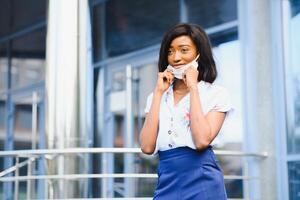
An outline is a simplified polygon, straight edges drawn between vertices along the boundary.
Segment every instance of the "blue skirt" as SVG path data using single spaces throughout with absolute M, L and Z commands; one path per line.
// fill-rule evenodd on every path
M 154 200 L 226 200 L 227 198 L 222 171 L 219 166 L 211 146 L 205 150 L 200 152 L 187 147 L 181 147 L 164 151 L 159 151 L 158 180 L 157 186 L 154 195 Z

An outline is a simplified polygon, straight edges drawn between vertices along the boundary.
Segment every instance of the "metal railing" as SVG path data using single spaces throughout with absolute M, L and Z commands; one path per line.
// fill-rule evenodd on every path
M 38 159 L 43 158 L 47 160 L 51 160 L 56 157 L 61 156 L 73 155 L 90 154 L 96 154 L 119 153 L 123 154 L 128 153 L 142 153 L 139 148 L 69 148 L 65 149 L 50 149 L 28 150 L 2 151 L 0 153 L 0 157 L 13 157 L 15 160 L 15 164 L 12 166 L 0 172 L 0 182 L 4 183 L 7 182 L 14 182 L 14 199 L 19 199 L 19 182 L 27 182 L 26 199 L 32 199 L 32 185 L 31 181 L 36 180 L 77 180 L 84 179 L 107 178 L 157 178 L 157 174 L 143 173 L 112 173 L 90 174 L 57 174 L 49 175 L 45 174 L 41 175 L 33 175 L 33 167 L 36 163 Z M 260 153 L 247 153 L 239 151 L 218 150 L 214 150 L 215 154 L 221 156 L 253 157 L 254 158 L 263 159 L 268 156 L 266 152 Z M 254 179 L 259 180 L 259 177 L 249 177 L 247 170 L 247 166 L 244 175 L 224 175 L 224 180 L 241 180 L 245 181 Z M 21 168 L 27 166 L 27 176 L 19 176 Z M 113 198 L 114 200 L 119 199 L 153 199 L 151 198 Z M 19 162 L 20 158 L 26 158 L 26 161 Z M 104 199 L 113 199 L 111 198 L 101 198 Z M 249 199 L 247 196 L 243 199 Z M 239 200 L 237 198 L 233 200 Z

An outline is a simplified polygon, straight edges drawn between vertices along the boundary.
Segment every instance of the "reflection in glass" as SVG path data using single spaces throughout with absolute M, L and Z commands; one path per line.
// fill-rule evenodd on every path
M 11 72 L 12 84 L 12 88 L 17 88 L 22 87 L 36 83 L 43 81 L 45 78 L 45 60 L 43 59 L 34 59 L 28 58 L 24 59 L 14 58 L 12 60 L 12 68 Z
M 7 73 L 8 69 L 7 54 L 6 43 L 2 44 L 0 44 L 0 91 L 2 91 L 6 89 L 7 87 L 7 78 L 8 74 Z
M 145 115 L 144 110 L 146 103 L 147 96 L 153 91 L 156 81 L 156 75 L 158 70 L 157 63 L 151 63 L 138 68 L 133 68 L 132 89 L 132 100 L 133 110 L 135 129 L 134 144 L 138 147 L 138 137 L 139 131 L 141 127 L 142 121 Z M 126 89 L 126 77 L 125 70 L 123 69 L 111 70 L 112 85 L 110 99 L 110 110 L 114 115 L 114 121 L 115 139 L 114 143 L 115 147 L 122 147 L 124 143 L 124 137 L 123 139 L 125 128 L 125 121 L 126 101 L 125 97 Z
M 187 9 L 188 15 L 188 21 L 192 23 L 195 23 L 200 25 L 204 28 L 208 28 L 213 26 L 220 25 L 220 24 L 237 20 L 237 0 L 222 0 L 222 2 L 218 1 L 205 0 L 201 0 L 201 4 L 198 0 L 186 0 Z
M 229 115 L 227 119 L 226 119 L 222 128 L 215 140 L 219 147 L 223 149 L 242 150 L 243 133 L 242 108 L 242 88 L 240 56 L 240 42 L 237 40 L 229 42 L 225 42 L 213 48 L 213 51 L 217 67 L 218 72 L 218 76 L 215 82 L 217 84 L 225 87 L 229 91 L 234 109 L 234 112 Z M 236 76 L 232 79 L 232 71 L 234 71 Z M 232 55 L 235 55 L 235 59 L 232 59 Z
M 300 153 L 300 59 L 299 55 L 300 47 L 300 5 L 299 1 L 293 0 L 291 2 L 291 10 L 292 15 L 290 19 L 290 60 L 290 64 L 287 68 L 287 104 L 289 112 L 288 113 L 288 123 L 290 124 L 288 132 L 288 142 L 287 146 L 288 150 L 288 153 Z
M 126 77 L 125 70 L 123 67 L 122 69 L 116 70 L 115 69 L 112 73 L 112 90 L 113 92 L 120 91 L 124 91 L 126 88 Z
M 215 47 L 216 46 L 220 45 L 220 44 L 236 40 L 238 40 L 238 27 L 236 26 L 231 28 L 230 28 L 223 31 L 214 33 L 209 35 L 210 41 L 211 41 L 211 45 Z
M 20 1 L 12 0 L 1 0 L 0 13 L 0 37 L 3 36 L 7 35 L 13 32 L 17 31 L 35 23 L 45 20 L 46 16 L 46 12 L 47 0 L 37 0 L 39 1 L 33 0 Z
M 138 140 L 139 132 L 145 116 L 144 112 L 147 96 L 151 93 L 155 86 L 158 68 L 156 62 L 143 65 L 138 68 L 133 68 L 132 87 L 132 100 L 134 123 L 134 127 L 133 144 L 135 148 L 139 146 Z M 108 76 L 110 80 L 105 82 L 105 84 L 111 83 L 111 86 L 109 102 L 110 106 L 109 110 L 113 116 L 113 132 L 112 143 L 113 147 L 124 147 L 125 141 L 125 130 L 126 126 L 125 115 L 126 107 L 125 103 L 126 81 L 126 72 L 124 68 L 116 68 L 108 67 L 109 74 Z M 134 154 L 134 173 L 155 173 L 157 162 L 155 158 L 150 159 L 150 160 L 143 155 L 138 155 Z M 153 195 L 156 179 L 137 179 L 134 181 L 135 195 L 141 197 Z M 114 173 L 124 173 L 124 154 L 114 154 Z M 114 184 L 121 187 L 124 183 L 124 179 L 114 179 Z M 115 196 L 117 197 L 121 196 L 123 190 L 115 189 Z M 102 111 L 96 109 L 98 113 L 96 114 L 97 118 L 101 115 L 105 116 Z M 100 105 L 102 97 L 97 97 L 96 105 Z M 96 84 L 100 84 L 99 79 L 95 79 Z M 96 88 L 101 88 L 99 85 Z M 99 134 L 100 130 L 96 133 Z M 96 136 L 100 138 L 100 135 Z
M 0 151 L 3 151 L 4 149 L 5 139 L 6 133 L 5 122 L 6 116 L 5 118 L 5 114 L 6 96 L 5 95 L 1 95 L 0 93 Z M 4 158 L 2 157 L 0 157 L 0 170 L 1 172 L 4 168 Z M 0 195 L 2 194 L 0 188 Z M 1 185 L 0 187 L 2 188 Z
M 13 129 L 14 135 L 14 142 L 19 144 L 27 144 L 24 147 L 27 146 L 31 149 L 31 145 L 28 145 L 27 143 L 31 144 L 32 134 L 32 105 L 28 102 L 17 102 L 19 103 L 15 104 L 14 111 L 14 117 L 15 115 L 14 122 L 14 131 Z M 15 146 L 16 148 L 20 148 L 20 146 L 16 145 Z
M 289 162 L 288 165 L 288 169 L 289 187 L 289 199 L 292 200 L 296 200 L 300 199 L 300 165 L 300 161 L 296 161 L 298 162 Z
M 97 26 L 101 26 L 101 11 L 103 14 L 103 8 L 99 5 L 94 11 L 94 18 L 96 17 L 100 19 L 94 19 L 94 33 L 93 37 L 95 52 L 97 53 L 101 53 L 101 46 L 106 46 L 106 55 L 110 57 L 123 54 L 159 43 L 164 32 L 172 25 L 179 22 L 179 1 L 165 0 L 163 4 L 158 0 L 154 0 L 150 1 L 146 0 L 141 0 L 137 1 L 133 0 L 110 0 L 105 3 L 105 24 L 101 27 L 95 27 Z M 101 31 L 105 31 L 105 45 L 100 43 L 100 39 L 103 34 Z M 96 54 L 95 57 L 95 61 L 102 57 Z
M 105 4 L 101 4 L 91 8 L 93 9 L 92 12 L 92 31 L 93 49 L 93 58 L 94 62 L 101 60 L 106 57 L 105 53 L 106 52 L 102 50 L 105 48 L 104 36 L 103 31 L 104 33 L 103 26 L 104 28 L 105 9 Z
M 46 40 L 45 42 L 46 36 L 45 29 L 43 29 L 26 35 L 20 38 L 15 39 L 12 43 L 12 61 L 11 72 L 12 88 L 24 87 L 25 86 L 39 82 L 44 80 L 45 74 L 45 46 Z
M 225 87 L 229 91 L 234 109 L 234 112 L 228 115 L 218 135 L 214 140 L 213 144 L 216 149 L 242 151 L 243 133 L 243 128 L 242 105 L 242 84 L 241 73 L 240 50 L 240 41 L 236 40 L 228 42 L 224 41 L 224 42 L 218 45 L 213 48 L 213 52 L 217 67 L 218 72 L 218 76 L 215 82 L 217 84 Z M 225 175 L 242 175 L 243 163 L 241 159 L 239 158 L 227 156 L 223 156 L 218 158 L 221 165 Z M 230 179 L 225 181 L 228 198 L 243 198 L 243 180 L 232 180 Z M 232 71 L 236 72 L 235 73 L 235 77 L 232 79 Z M 235 59 L 232 59 L 232 55 L 235 55 Z M 223 35 L 220 32 L 219 35 Z
M 25 95 L 12 95 L 13 109 L 14 117 L 13 124 L 14 144 L 14 148 L 20 148 L 19 143 L 22 147 L 37 148 L 38 137 L 41 132 L 39 121 L 41 119 L 39 118 L 40 106 L 43 101 L 42 94 L 36 91 Z
M 0 135 L 1 135 L 0 137 L 4 135 L 5 119 L 5 100 L 0 98 Z
M 3 142 L 3 145 L 0 145 L 0 150 L 3 150 L 4 149 L 4 145 L 5 131 L 5 111 L 6 99 L 5 95 L 1 95 L 0 93 L 0 140 L 2 144 Z

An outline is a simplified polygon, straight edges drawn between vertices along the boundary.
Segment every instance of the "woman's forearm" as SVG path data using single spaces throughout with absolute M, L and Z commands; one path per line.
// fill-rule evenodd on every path
M 162 95 L 161 93 L 154 91 L 153 96 L 152 103 L 149 112 L 146 116 L 144 124 L 140 134 L 140 140 L 141 150 L 146 154 L 151 154 L 154 152 L 156 144 L 157 134 L 158 136 L 159 116 L 160 104 Z
M 195 146 L 199 150 L 205 149 L 210 143 L 211 141 L 211 132 L 209 124 L 204 115 L 201 104 L 201 100 L 199 94 L 198 87 L 196 86 L 191 88 L 190 89 L 190 125 L 191 131 Z

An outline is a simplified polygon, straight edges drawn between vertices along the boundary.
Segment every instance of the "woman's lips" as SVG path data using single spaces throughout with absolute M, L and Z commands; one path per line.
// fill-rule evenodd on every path
M 176 69 L 178 69 L 185 65 L 186 64 L 179 64 L 175 65 L 171 65 Z

